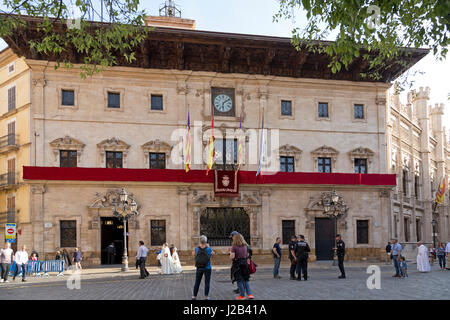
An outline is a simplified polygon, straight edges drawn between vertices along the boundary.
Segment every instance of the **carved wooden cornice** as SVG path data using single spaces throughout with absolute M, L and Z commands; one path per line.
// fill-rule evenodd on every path
M 136 58 L 130 65 L 123 56 L 118 56 L 118 62 L 120 66 L 128 66 L 141 68 L 168 69 L 266 75 L 285 77 L 327 79 L 357 81 L 374 81 L 367 77 L 363 78 L 360 74 L 369 72 L 369 63 L 364 61 L 358 61 L 350 65 L 348 69 L 333 74 L 328 66 L 331 60 L 326 54 L 313 53 L 306 50 L 297 51 L 291 43 L 291 38 L 286 38 L 226 33 L 164 28 L 155 28 L 149 32 L 148 39 L 142 42 L 136 50 Z M 76 64 L 83 63 L 84 56 L 71 48 L 67 48 L 59 55 L 43 55 L 30 48 L 29 40 L 42 38 L 41 31 L 37 31 L 37 23 L 41 22 L 42 18 L 21 17 L 27 26 L 18 30 L 4 39 L 15 53 L 28 59 L 56 61 L 66 60 Z M 378 82 L 390 82 L 404 72 L 428 53 L 429 49 L 413 49 L 407 48 L 401 50 L 400 58 L 406 65 L 393 62 L 382 72 L 382 77 Z M 55 30 L 64 33 L 66 29 L 66 24 L 56 23 Z M 101 24 L 92 22 L 92 32 L 101 27 L 108 27 L 108 23 Z M 360 56 L 368 52 L 362 50 Z M 369 52 L 373 57 L 377 53 Z M 322 43 L 327 46 L 327 41 Z

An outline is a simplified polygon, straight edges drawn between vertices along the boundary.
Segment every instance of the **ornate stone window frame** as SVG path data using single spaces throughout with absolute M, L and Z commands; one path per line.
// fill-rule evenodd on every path
M 73 85 L 62 85 L 57 87 L 57 93 L 58 101 L 57 106 L 58 104 L 58 109 L 62 109 L 77 110 L 79 109 L 78 99 L 79 91 L 79 86 Z M 74 91 L 74 104 L 73 106 L 65 105 L 62 104 L 62 92 L 63 90 Z
M 279 157 L 283 156 L 294 157 L 294 172 L 297 172 L 300 165 L 300 160 L 302 152 L 302 150 L 292 145 L 286 144 L 284 145 L 279 147 L 279 149 L 278 153 Z
M 291 120 L 295 120 L 295 103 L 296 105 L 295 97 L 293 96 L 279 96 L 278 99 L 279 115 L 279 119 L 283 119 L 282 120 L 286 119 Z M 291 115 L 282 115 L 282 105 L 281 107 L 282 101 L 290 101 L 291 103 Z
M 333 111 L 332 104 L 332 99 L 330 98 L 325 98 L 321 99 L 318 98 L 314 99 L 314 107 L 313 109 L 315 113 L 315 120 L 318 121 L 331 121 L 332 115 L 332 109 Z M 328 105 L 328 117 L 319 117 L 318 111 L 319 103 L 327 103 Z
M 335 172 L 336 167 L 336 163 L 339 152 L 335 149 L 331 147 L 324 145 L 312 151 L 311 153 L 314 163 L 314 171 L 318 173 L 318 158 L 321 157 L 326 157 L 331 158 L 332 173 L 333 172 Z
M 124 88 L 116 87 L 106 87 L 108 88 L 104 88 L 104 110 L 106 111 L 119 112 L 123 112 L 125 107 L 124 104 L 125 89 Z M 120 95 L 120 108 L 109 108 L 108 105 L 108 95 L 109 91 L 111 93 L 119 93 Z
M 111 151 L 122 152 L 123 158 L 123 166 L 125 169 L 127 161 L 127 156 L 130 146 L 130 145 L 123 141 L 118 138 L 112 138 L 103 140 L 103 141 L 97 144 L 97 146 L 100 152 L 101 161 L 101 165 L 105 166 L 106 164 L 106 153 L 107 151 Z
M 152 88 L 152 89 L 147 90 L 147 95 L 148 101 L 147 106 L 148 104 L 148 113 L 161 114 L 167 114 L 168 106 L 168 99 L 169 95 L 167 90 L 160 89 L 156 88 Z M 161 110 L 152 110 L 151 107 L 151 96 L 154 95 L 158 95 L 162 96 L 163 102 L 163 109 Z
M 142 149 L 144 153 L 145 161 L 146 168 L 149 168 L 149 153 L 152 152 L 161 153 L 165 153 L 166 163 L 166 167 L 169 162 L 169 160 L 173 146 L 165 142 L 158 139 L 154 140 L 149 141 L 141 146 Z
M 166 226 L 166 242 L 169 243 L 173 243 L 178 241 L 175 235 L 171 236 L 172 233 L 170 232 L 171 224 L 171 216 L 169 215 L 159 215 L 157 213 L 153 214 L 150 214 L 143 217 L 145 228 L 145 233 L 144 233 L 147 239 L 148 247 L 154 249 L 159 248 L 162 246 L 155 245 L 151 245 L 151 220 L 165 220 Z
M 376 227 L 372 216 L 365 216 L 355 215 L 357 216 L 352 216 L 352 232 L 354 243 L 355 248 L 369 248 L 373 247 L 373 236 L 375 231 L 374 228 Z M 367 244 L 361 243 L 357 243 L 357 221 L 360 220 L 368 220 L 368 242 Z
M 80 162 L 80 158 L 85 146 L 85 144 L 78 140 L 67 135 L 61 138 L 58 138 L 49 143 L 53 150 L 53 153 L 55 157 L 54 161 L 59 167 L 60 163 L 59 158 L 60 150 L 66 150 L 77 151 L 77 166 Z
M 351 108 L 351 116 L 352 122 L 363 122 L 363 123 L 367 122 L 367 103 L 360 101 L 352 101 Z M 354 111 L 355 105 L 362 105 L 363 107 L 363 117 L 362 119 L 356 118 L 355 117 Z
M 352 164 L 353 172 L 354 172 L 355 159 L 366 159 L 367 161 L 367 172 L 369 172 L 370 166 L 372 162 L 373 158 L 375 154 L 371 149 L 360 146 L 348 152 L 349 157 Z

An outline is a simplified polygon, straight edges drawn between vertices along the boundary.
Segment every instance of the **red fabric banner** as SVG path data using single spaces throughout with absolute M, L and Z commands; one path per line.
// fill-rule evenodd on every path
M 239 195 L 238 171 L 221 171 L 215 170 L 214 177 L 215 175 L 214 184 L 214 190 L 215 196 L 236 197 Z
M 214 179 L 213 175 L 206 175 L 204 170 L 191 170 L 187 173 L 182 169 L 134 169 L 112 168 L 88 168 L 78 167 L 74 168 L 56 167 L 41 167 L 23 166 L 23 178 L 26 180 L 56 180 L 79 181 L 109 181 L 150 182 L 168 182 L 191 183 L 213 183 Z M 287 172 L 279 172 L 272 174 L 266 171 L 264 175 L 256 176 L 256 171 L 238 171 L 238 179 L 240 184 L 283 184 L 316 185 L 358 185 L 381 186 L 396 186 L 396 174 L 372 174 L 338 173 L 298 172 L 289 173 Z

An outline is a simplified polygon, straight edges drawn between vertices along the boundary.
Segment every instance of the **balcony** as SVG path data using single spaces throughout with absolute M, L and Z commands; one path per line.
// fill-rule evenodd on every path
M 5 212 L 0 212 L 0 224 L 11 223 L 15 223 L 16 217 L 16 211 L 15 209 L 11 209 Z
M 0 138 L 0 154 L 2 153 L 6 153 L 10 151 L 15 151 L 19 148 L 18 139 L 18 135 L 14 134 L 8 134 L 8 135 L 1 137 Z
M 19 177 L 19 172 L 10 172 L 0 175 L 0 189 L 9 189 L 14 188 L 18 185 L 20 176 Z

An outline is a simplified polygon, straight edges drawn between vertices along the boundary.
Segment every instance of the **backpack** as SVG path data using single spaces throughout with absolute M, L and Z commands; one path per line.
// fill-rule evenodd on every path
M 206 248 L 202 248 L 198 247 L 198 251 L 195 257 L 195 266 L 198 268 L 205 268 L 208 266 L 210 259 L 209 254 L 208 256 Z

